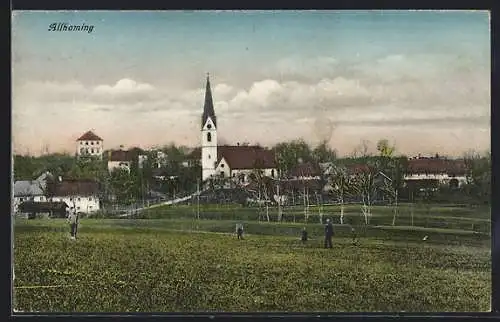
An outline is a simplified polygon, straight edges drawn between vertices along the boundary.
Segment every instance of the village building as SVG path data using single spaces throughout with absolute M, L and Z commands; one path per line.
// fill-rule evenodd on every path
M 202 181 L 206 181 L 217 176 L 233 178 L 240 183 L 248 183 L 251 173 L 258 170 L 265 176 L 273 177 L 277 176 L 277 166 L 274 152 L 268 149 L 258 146 L 252 146 L 238 145 L 234 146 L 224 145 L 218 145 L 218 135 L 217 118 L 214 109 L 209 77 L 207 76 L 204 106 L 201 121 L 201 155 Z
M 103 139 L 101 138 L 91 131 L 88 131 L 85 133 L 76 140 L 77 143 L 76 148 L 76 154 L 78 158 L 83 157 L 95 157 L 101 159 L 103 155 Z
M 64 202 L 71 207 L 75 207 L 75 211 L 88 214 L 100 210 L 99 186 L 98 181 L 86 179 L 63 179 L 60 177 L 56 180 L 48 181 L 46 194 L 48 202 Z
M 20 204 L 27 201 L 41 202 L 46 200 L 45 196 L 46 182 L 47 178 L 51 176 L 49 172 L 44 173 L 34 180 L 22 180 L 14 182 L 13 191 L 13 207 L 14 213 L 16 213 Z
M 142 166 L 146 159 L 147 161 L 147 156 L 143 150 L 136 147 L 128 150 L 115 150 L 107 151 L 108 155 L 107 159 L 108 171 L 111 172 L 117 169 L 122 169 L 130 172 L 132 164 L 135 162 L 138 162 L 138 166 Z
M 426 184 L 437 187 L 441 185 L 447 185 L 452 188 L 457 188 L 467 183 L 467 167 L 465 161 L 460 159 L 448 159 L 437 156 L 435 157 L 421 157 L 413 158 L 408 160 L 408 166 L 404 180 L 407 185 L 416 184 L 422 185 Z

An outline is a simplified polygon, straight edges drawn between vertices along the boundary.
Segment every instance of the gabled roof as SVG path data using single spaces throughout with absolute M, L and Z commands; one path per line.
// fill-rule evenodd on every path
M 108 157 L 108 161 L 126 162 L 130 162 L 134 160 L 138 157 L 138 154 L 134 151 L 114 150 L 116 151 L 109 151 Z
M 268 150 L 258 146 L 218 146 L 217 151 L 218 156 L 217 159 L 217 165 L 224 158 L 228 164 L 229 168 L 234 170 L 235 169 L 239 170 L 246 169 L 269 169 L 276 168 L 275 154 L 273 150 Z
M 91 131 L 86 131 L 82 136 L 77 139 L 77 141 L 102 141 L 104 140 Z
M 14 194 L 14 197 L 35 196 L 39 196 L 44 195 L 43 186 L 44 186 L 43 182 L 35 180 L 28 180 L 26 181 L 16 181 L 14 184 L 13 190 Z
M 201 127 L 203 128 L 208 118 L 209 116 L 213 122 L 214 126 L 217 127 L 216 117 L 215 115 L 212 96 L 209 78 L 208 74 L 207 77 L 205 96 L 205 99 L 202 117 L 201 122 Z
M 319 165 L 315 163 L 311 162 L 305 162 L 307 163 L 303 163 L 299 164 L 293 168 L 292 169 L 289 174 L 290 177 L 315 177 L 320 176 L 322 175 L 322 171 Z
M 464 160 L 453 160 L 434 158 L 420 158 L 418 159 L 412 159 L 408 160 L 408 173 L 419 174 L 437 174 L 444 173 L 452 175 L 463 175 L 467 173 L 467 168 L 466 164 Z
M 78 180 L 67 180 L 51 182 L 47 184 L 47 194 L 50 196 L 55 196 L 59 197 L 66 196 L 90 196 L 97 195 L 99 191 L 99 185 L 97 181 L 93 180 Z

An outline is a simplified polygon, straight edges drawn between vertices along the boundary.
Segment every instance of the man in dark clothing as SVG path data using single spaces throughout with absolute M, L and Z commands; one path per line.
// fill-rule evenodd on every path
M 306 230 L 306 227 L 304 227 L 301 234 L 301 239 L 304 245 L 306 243 L 308 238 L 308 234 Z
M 239 239 L 243 239 L 243 226 L 244 225 L 240 224 L 238 225 L 237 226 L 237 238 Z
M 334 233 L 333 228 L 333 226 L 330 220 L 331 219 L 327 219 L 327 222 L 325 226 L 325 238 L 324 247 L 327 248 L 332 248 L 332 238 Z

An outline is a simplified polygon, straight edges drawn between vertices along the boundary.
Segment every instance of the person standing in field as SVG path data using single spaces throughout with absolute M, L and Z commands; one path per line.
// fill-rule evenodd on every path
M 324 248 L 332 248 L 332 238 L 334 233 L 333 228 L 333 226 L 330 219 L 327 219 L 325 227 L 325 235 Z
M 241 224 L 237 224 L 236 230 L 237 234 L 237 238 L 239 239 L 243 239 L 243 225 Z
M 72 239 L 76 239 L 78 224 L 78 215 L 75 210 L 74 207 L 72 207 L 69 212 L 68 221 L 70 225 L 70 231 L 71 237 Z
M 304 245 L 307 241 L 308 239 L 308 234 L 306 228 L 307 227 L 304 227 L 301 234 L 301 240 Z

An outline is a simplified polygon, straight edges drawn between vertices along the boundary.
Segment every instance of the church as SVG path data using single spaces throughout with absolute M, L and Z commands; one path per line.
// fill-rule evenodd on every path
M 216 176 L 232 178 L 239 183 L 244 184 L 248 183 L 252 173 L 258 170 L 265 176 L 272 177 L 277 177 L 277 164 L 274 151 L 258 146 L 252 146 L 238 145 L 234 146 L 224 145 L 218 145 L 218 135 L 217 118 L 215 114 L 209 76 L 207 75 L 205 95 L 205 99 L 201 121 L 201 156 L 202 178 L 203 182 Z

